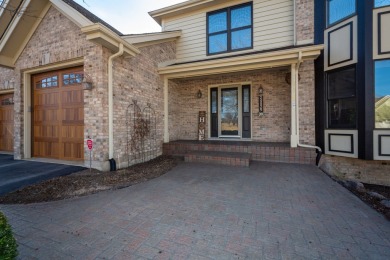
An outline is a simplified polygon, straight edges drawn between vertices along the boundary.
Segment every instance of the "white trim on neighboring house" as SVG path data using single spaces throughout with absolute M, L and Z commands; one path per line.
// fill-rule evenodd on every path
M 121 38 L 125 40 L 127 42 L 134 45 L 134 46 L 139 48 L 156 44 L 166 42 L 174 41 L 178 39 L 182 34 L 182 32 L 180 31 L 169 31 L 165 32 L 152 33 L 142 34 L 138 34 L 122 36 Z
M 373 135 L 373 139 L 374 139 L 373 143 L 374 149 L 374 160 L 390 160 L 390 145 L 389 147 L 390 139 L 390 130 L 386 129 L 381 130 L 379 129 L 375 129 Z
M 31 159 L 32 155 L 32 134 L 31 130 L 32 124 L 32 115 L 31 111 L 32 107 L 32 103 L 31 78 L 32 75 L 49 71 L 57 70 L 77 66 L 84 65 L 84 58 L 80 58 L 76 59 L 63 62 L 49 65 L 27 70 L 22 72 L 23 78 L 22 77 L 23 83 L 23 89 L 24 105 L 23 114 L 24 144 L 23 155 L 24 153 L 23 159 Z
M 348 130 L 326 129 L 325 132 L 325 154 L 341 156 L 345 157 L 358 158 L 358 130 Z

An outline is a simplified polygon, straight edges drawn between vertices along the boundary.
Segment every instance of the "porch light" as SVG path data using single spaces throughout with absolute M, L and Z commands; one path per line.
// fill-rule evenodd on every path
M 197 93 L 197 97 L 198 99 L 202 98 L 202 93 L 200 89 Z
M 88 75 L 84 75 L 83 79 L 82 84 L 84 90 L 92 90 L 93 87 L 92 82 L 89 76 Z

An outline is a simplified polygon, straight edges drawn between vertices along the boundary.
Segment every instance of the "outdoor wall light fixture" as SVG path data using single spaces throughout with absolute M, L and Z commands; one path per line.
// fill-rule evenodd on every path
M 202 93 L 200 89 L 197 93 L 197 97 L 198 99 L 202 98 Z
M 260 86 L 258 90 L 258 94 L 259 110 L 259 116 L 263 116 L 264 115 L 263 102 L 263 91 L 264 93 L 262 86 Z
M 92 90 L 93 86 L 91 78 L 90 79 L 89 75 L 85 74 L 83 78 L 82 85 L 84 90 Z

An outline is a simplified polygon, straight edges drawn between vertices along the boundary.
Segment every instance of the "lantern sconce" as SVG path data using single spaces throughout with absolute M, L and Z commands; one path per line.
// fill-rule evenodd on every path
M 263 102 L 263 91 L 264 93 L 262 86 L 260 86 L 258 90 L 258 94 L 259 110 L 259 116 L 263 116 L 264 115 Z
M 198 99 L 202 98 L 202 93 L 200 89 L 197 93 L 197 97 Z
M 85 74 L 83 78 L 82 85 L 84 90 L 92 90 L 93 86 L 91 78 L 88 74 Z

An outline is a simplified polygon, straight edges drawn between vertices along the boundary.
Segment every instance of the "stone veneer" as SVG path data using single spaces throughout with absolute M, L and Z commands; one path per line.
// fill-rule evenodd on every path
M 338 156 L 328 155 L 323 155 L 320 162 L 319 166 L 323 171 L 332 176 L 335 176 L 342 179 L 348 179 L 371 184 L 376 184 L 381 185 L 390 186 L 390 161 L 374 161 L 357 159 Z
M 251 82 L 252 104 L 252 140 L 267 142 L 290 142 L 291 114 L 291 87 L 285 80 L 286 74 L 290 72 L 290 67 L 278 68 L 255 71 L 226 74 L 215 76 L 201 77 L 189 79 L 182 79 L 170 80 L 169 85 L 169 132 L 171 141 L 180 140 L 195 140 L 199 137 L 197 136 L 198 126 L 197 119 L 199 111 L 206 111 L 208 114 L 209 85 L 226 84 L 230 83 Z M 301 65 L 300 72 L 301 77 L 299 94 L 300 100 L 300 137 L 302 143 L 310 144 L 314 144 L 315 140 L 315 127 L 314 106 L 314 67 L 313 62 L 306 62 Z M 263 88 L 264 108 L 264 115 L 259 117 L 258 110 L 258 90 L 260 86 Z M 209 123 L 207 119 L 206 126 L 206 137 L 208 137 Z M 201 99 L 197 98 L 197 93 L 200 89 L 203 95 Z
M 16 159 L 24 159 L 24 119 L 23 70 L 44 68 L 50 65 L 79 59 L 83 59 L 84 73 L 92 80 L 93 90 L 84 91 L 85 140 L 88 135 L 94 140 L 94 146 L 92 157 L 94 168 L 108 170 L 108 86 L 108 59 L 113 53 L 106 48 L 86 40 L 85 36 L 78 27 L 52 6 L 45 16 L 17 61 L 14 69 L 0 68 L 0 87 L 6 81 L 13 81 L 15 88 L 14 97 L 15 105 L 14 154 Z M 135 58 L 118 58 L 115 62 L 114 85 L 114 103 L 115 109 L 114 128 L 119 130 L 113 138 L 118 138 L 115 142 L 115 154 L 123 156 L 123 131 L 124 127 L 123 114 L 124 108 L 136 95 L 143 103 L 153 102 L 158 113 L 158 125 L 162 126 L 162 87 L 163 83 L 157 72 L 157 63 L 174 58 L 174 50 L 173 43 L 167 43 L 140 49 L 143 53 Z M 89 160 L 89 150 L 85 147 L 85 158 Z M 162 131 L 157 139 L 162 143 Z

